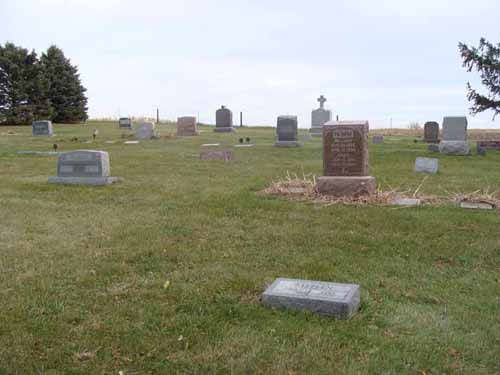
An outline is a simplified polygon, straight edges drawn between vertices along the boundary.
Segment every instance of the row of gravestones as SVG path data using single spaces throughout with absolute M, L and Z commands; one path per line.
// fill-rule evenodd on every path
M 438 151 L 443 154 L 462 155 L 470 155 L 470 149 L 467 140 L 467 130 L 468 122 L 466 117 L 462 116 L 460 117 L 444 117 L 443 122 L 442 140 L 439 139 L 439 124 L 436 122 L 427 122 L 424 126 L 424 139 L 425 143 L 440 144 L 435 146 L 431 145 L 430 150 Z

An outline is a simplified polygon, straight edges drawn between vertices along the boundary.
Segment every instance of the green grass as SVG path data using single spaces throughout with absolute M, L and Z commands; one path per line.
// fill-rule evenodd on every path
M 31 127 L 0 127 L 0 374 L 173 374 L 499 374 L 500 368 L 500 218 L 498 212 L 471 211 L 449 206 L 405 209 L 386 207 L 319 206 L 256 194 L 276 178 L 289 173 L 321 175 L 321 140 L 308 141 L 303 149 L 274 149 L 272 128 L 244 128 L 236 134 L 215 134 L 206 127 L 200 137 L 155 140 L 125 146 L 115 123 L 91 123 L 87 125 L 54 126 L 57 134 L 54 138 L 31 138 Z M 305 313 L 267 310 L 259 302 L 259 295 L 277 276 L 361 284 L 362 304 L 359 314 L 350 321 L 336 321 Z M 56 157 L 16 154 L 20 150 L 50 150 L 56 141 L 62 150 L 97 149 L 110 152 L 112 175 L 125 178 L 121 184 L 105 187 L 48 185 L 47 177 L 55 174 Z M 440 157 L 440 173 L 425 180 L 421 193 L 468 192 L 488 187 L 494 191 L 500 184 L 500 155 L 490 151 L 486 157 Z M 370 148 L 371 171 L 383 188 L 416 189 L 424 176 L 413 173 L 414 158 L 427 155 L 425 145 L 413 143 L 413 139 L 401 137 Z M 234 162 L 199 161 L 200 144 L 220 142 L 229 147 L 248 135 L 257 147 L 235 150 Z M 90 138 L 94 127 L 100 130 L 97 144 L 72 143 L 71 137 Z M 173 133 L 173 126 L 160 126 L 160 134 Z M 82 352 L 93 352 L 86 361 L 77 358 Z M 118 140 L 116 144 L 105 144 L 104 140 Z M 9 129 L 18 135 L 6 135 Z

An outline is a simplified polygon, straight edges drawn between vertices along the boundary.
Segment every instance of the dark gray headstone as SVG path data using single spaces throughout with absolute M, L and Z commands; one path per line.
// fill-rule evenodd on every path
M 218 132 L 230 132 L 234 131 L 233 124 L 233 116 L 232 111 L 225 107 L 226 106 L 221 106 L 221 108 L 216 111 L 216 126 L 215 131 Z
M 438 143 L 439 141 L 439 124 L 436 122 L 426 122 L 424 125 L 424 142 L 429 143 Z
M 35 136 L 49 136 L 49 137 L 53 135 L 53 130 L 52 123 L 51 121 L 47 121 L 43 120 L 45 121 L 36 121 L 32 122 L 32 135 Z
M 133 125 L 132 120 L 133 119 L 127 118 L 120 118 L 119 121 L 119 128 L 131 129 Z
M 297 116 L 279 116 L 277 120 L 277 141 L 274 146 L 287 147 L 300 147 L 301 145 L 298 141 L 298 123 Z
M 262 298 L 263 304 L 269 307 L 276 308 L 284 308 L 310 311 L 314 313 L 339 319 L 349 319 L 357 312 L 360 304 L 360 286 L 353 284 L 347 284 L 279 278 L 263 293 Z
M 372 143 L 375 144 L 383 144 L 384 142 L 384 136 L 382 135 L 376 135 L 372 137 Z
M 106 185 L 117 181 L 118 178 L 110 177 L 110 166 L 108 153 L 104 151 L 84 150 L 75 151 L 62 153 L 58 158 L 57 165 L 57 177 L 49 177 L 49 183 L 100 185 Z

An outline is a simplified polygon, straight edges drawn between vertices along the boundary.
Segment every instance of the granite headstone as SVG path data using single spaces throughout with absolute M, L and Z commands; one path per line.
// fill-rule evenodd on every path
M 439 165 L 439 159 L 433 158 L 417 157 L 415 163 L 415 172 L 434 174 L 438 173 Z
M 32 135 L 35 136 L 46 136 L 50 137 L 53 136 L 53 131 L 52 122 L 43 120 L 44 121 L 36 121 L 32 122 Z
M 454 155 L 470 155 L 470 149 L 467 140 L 467 127 L 468 123 L 466 117 L 461 116 L 459 117 L 445 117 L 443 121 L 443 133 L 442 137 L 443 139 L 439 145 L 440 153 Z
M 430 122 L 426 122 L 424 125 L 424 142 L 429 143 L 439 143 L 439 124 L 436 122 L 432 121 Z
M 281 147 L 301 147 L 302 145 L 298 140 L 298 123 L 297 116 L 279 116 L 277 120 L 277 140 L 274 146 Z
M 140 140 L 149 140 L 153 138 L 155 134 L 155 124 L 151 122 L 142 122 L 138 124 L 137 125 L 135 129 L 135 137 Z
M 192 116 L 186 116 L 184 117 L 179 117 L 177 120 L 177 136 L 195 136 L 199 135 L 199 133 L 197 127 L 197 121 L 196 117 Z
M 312 111 L 311 116 L 311 126 L 310 131 L 311 135 L 316 136 L 322 136 L 322 131 L 323 125 L 332 120 L 332 115 L 331 111 L 324 108 L 324 105 L 327 100 L 322 94 L 318 100 L 319 104 L 320 102 L 320 107 Z
M 221 106 L 221 108 L 216 111 L 216 128 L 213 130 L 216 132 L 234 132 L 233 121 L 233 116 L 232 111 L 225 107 L 226 106 Z
M 128 118 L 120 118 L 119 121 L 119 128 L 128 129 L 132 129 L 133 125 L 132 119 Z

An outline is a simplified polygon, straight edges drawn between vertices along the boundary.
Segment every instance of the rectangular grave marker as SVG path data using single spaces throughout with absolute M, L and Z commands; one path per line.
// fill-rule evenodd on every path
M 46 136 L 50 137 L 53 136 L 53 131 L 52 122 L 50 121 L 35 121 L 33 122 L 32 123 L 32 136 Z

